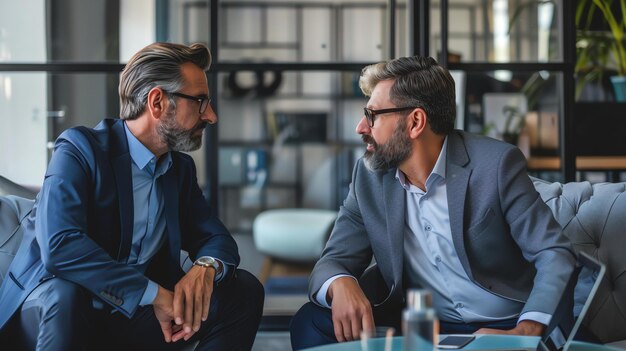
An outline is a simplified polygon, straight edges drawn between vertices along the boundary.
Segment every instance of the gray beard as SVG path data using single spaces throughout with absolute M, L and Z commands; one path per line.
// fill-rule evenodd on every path
M 157 132 L 161 139 L 166 145 L 170 151 L 180 151 L 185 152 L 197 150 L 202 146 L 202 134 L 198 136 L 193 135 L 200 129 L 205 129 L 206 123 L 204 122 L 197 126 L 189 130 L 183 128 L 177 123 L 172 110 L 161 121 L 157 128 Z
M 369 170 L 376 171 L 386 171 L 391 168 L 396 168 L 410 156 L 412 151 L 411 139 L 406 134 L 404 123 L 399 123 L 391 137 L 385 144 L 380 145 L 375 142 L 371 136 L 363 136 L 363 140 L 368 143 L 371 143 L 374 147 L 374 151 L 366 151 L 364 155 L 364 163 Z

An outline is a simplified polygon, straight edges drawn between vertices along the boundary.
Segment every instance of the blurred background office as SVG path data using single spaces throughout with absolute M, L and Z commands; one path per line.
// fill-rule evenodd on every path
M 337 210 L 347 194 L 353 164 L 365 149 L 355 129 L 367 101 L 357 86 L 362 67 L 375 61 L 416 54 L 432 56 L 451 69 L 457 85 L 457 128 L 496 137 L 518 145 L 528 158 L 530 173 L 548 180 L 619 181 L 626 169 L 625 104 L 618 102 L 607 77 L 617 69 L 611 63 L 592 84 L 577 78 L 593 70 L 579 61 L 585 39 L 609 30 L 602 18 L 576 21 L 575 14 L 580 1 L 558 0 L 291 0 L 24 0 L 0 2 L 0 175 L 34 189 L 41 184 L 55 138 L 64 130 L 75 125 L 93 126 L 104 117 L 117 117 L 119 108 L 117 89 L 121 68 L 134 52 L 153 41 L 208 44 L 214 57 L 209 79 L 213 107 L 220 118 L 218 125 L 208 127 L 203 148 L 192 153 L 198 167 L 198 179 L 212 208 L 239 239 L 247 264 L 259 270 L 250 238 L 256 217 L 267 210 L 283 208 Z

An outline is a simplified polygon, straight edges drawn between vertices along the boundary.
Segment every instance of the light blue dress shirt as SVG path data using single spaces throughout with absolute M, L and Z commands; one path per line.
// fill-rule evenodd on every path
M 170 153 L 164 154 L 160 160 L 135 137 L 124 123 L 124 127 L 128 141 L 129 151 L 132 160 L 131 165 L 132 177 L 134 212 L 133 234 L 131 250 L 127 263 L 144 273 L 150 260 L 157 252 L 166 238 L 166 219 L 165 221 L 162 188 L 159 179 L 171 166 L 172 162 Z M 152 303 L 158 292 L 158 284 L 150 280 L 140 302 L 142 306 Z
M 516 318 L 523 307 L 523 303 L 504 298 L 487 291 L 470 280 L 463 268 L 452 240 L 446 188 L 446 159 L 447 137 L 435 165 L 425 184 L 426 192 L 408 183 L 403 173 L 398 169 L 395 176 L 406 191 L 406 205 L 404 243 L 404 263 L 407 274 L 407 288 L 422 287 L 429 289 L 433 292 L 433 303 L 441 321 L 460 323 L 484 322 Z M 528 319 L 548 325 L 552 315 L 539 312 L 526 312 L 517 321 Z M 316 296 L 316 301 L 327 307 L 326 294 L 331 282 L 343 275 L 337 275 L 326 281 Z
M 170 152 L 163 155 L 160 160 L 132 134 L 124 122 L 131 160 L 134 212 L 133 234 L 131 250 L 127 263 L 144 274 L 151 259 L 159 250 L 166 238 L 167 228 L 164 212 L 164 205 L 161 181 L 161 177 L 171 168 L 172 161 Z M 158 292 L 158 284 L 149 279 L 148 285 L 140 301 L 141 306 L 152 304 Z M 215 281 L 221 279 L 227 271 L 227 266 L 222 263 L 223 270 L 220 274 L 216 274 Z

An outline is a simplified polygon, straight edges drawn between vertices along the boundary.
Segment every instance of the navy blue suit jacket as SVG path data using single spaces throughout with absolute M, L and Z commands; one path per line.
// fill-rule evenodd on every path
M 0 327 L 1 329 L 21 305 L 30 292 L 42 282 L 55 276 L 75 283 L 85 288 L 112 308 L 129 317 L 135 312 L 148 283 L 148 277 L 163 286 L 171 289 L 184 274 L 180 267 L 180 249 L 188 251 L 192 259 L 201 256 L 219 257 L 224 262 L 235 267 L 240 263 L 236 242 L 218 218 L 213 217 L 197 183 L 195 164 L 189 155 L 172 151 L 172 166 L 161 179 L 167 228 L 167 239 L 151 262 L 145 275 L 126 264 L 130 252 L 133 232 L 133 197 L 131 159 L 122 120 L 106 119 L 94 129 L 80 127 L 67 130 L 58 138 L 43 184 L 30 217 L 24 224 L 24 238 L 0 290 Z

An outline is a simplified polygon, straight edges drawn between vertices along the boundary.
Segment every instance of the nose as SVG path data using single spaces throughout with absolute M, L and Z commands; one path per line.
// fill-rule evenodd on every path
M 356 133 L 360 135 L 366 134 L 370 133 L 371 129 L 364 115 L 359 121 L 356 127 Z
M 210 124 L 214 124 L 217 123 L 218 118 L 211 106 L 210 103 L 205 111 L 201 116 L 201 119 L 206 122 Z

